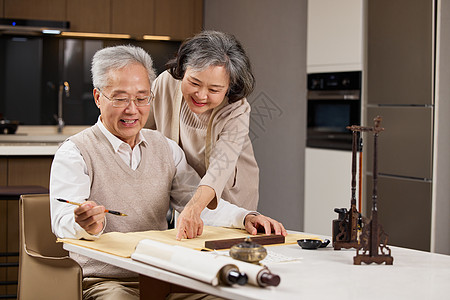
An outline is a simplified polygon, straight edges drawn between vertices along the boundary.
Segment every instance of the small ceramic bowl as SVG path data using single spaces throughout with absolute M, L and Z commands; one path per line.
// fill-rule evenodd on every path
M 327 246 L 330 242 L 327 238 L 323 241 L 315 239 L 300 239 L 302 240 L 297 240 L 297 243 L 304 249 L 312 249 L 323 248 Z
M 0 134 L 14 134 L 16 131 L 19 124 L 19 122 L 17 121 L 12 121 L 0 119 Z

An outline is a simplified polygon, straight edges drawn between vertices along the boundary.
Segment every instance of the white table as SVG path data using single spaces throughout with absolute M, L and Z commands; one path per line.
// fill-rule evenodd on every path
M 280 286 L 261 288 L 249 285 L 228 287 L 220 286 L 216 287 L 127 258 L 123 258 L 94 250 L 69 244 L 63 244 L 66 250 L 78 253 L 141 274 L 141 279 L 152 278 L 222 297 L 232 299 L 324 299 L 329 297 L 336 299 L 446 299 L 450 298 L 450 256 L 430 253 L 391 246 L 394 265 L 352 265 L 356 250 L 351 249 L 335 251 L 330 245 L 326 248 L 314 250 L 303 250 L 298 245 L 272 246 L 268 249 L 290 257 L 300 257 L 300 261 L 285 263 L 278 263 L 269 265 L 270 270 L 281 277 Z

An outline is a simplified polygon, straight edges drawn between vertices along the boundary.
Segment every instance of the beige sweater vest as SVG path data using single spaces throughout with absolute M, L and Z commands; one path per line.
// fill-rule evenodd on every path
M 143 129 L 142 132 L 149 145 L 141 144 L 142 159 L 137 169 L 133 170 L 115 153 L 110 143 L 97 126 L 95 125 L 70 138 L 76 145 L 80 151 L 86 164 L 91 182 L 90 200 L 104 206 L 108 209 L 119 211 L 129 215 L 124 217 L 106 214 L 106 226 L 104 232 L 130 232 L 152 230 L 167 230 L 166 214 L 169 208 L 172 181 L 176 170 L 170 148 L 163 135 L 156 131 Z M 83 276 L 108 277 L 133 277 L 138 275 L 82 256 L 70 255 L 83 267 Z

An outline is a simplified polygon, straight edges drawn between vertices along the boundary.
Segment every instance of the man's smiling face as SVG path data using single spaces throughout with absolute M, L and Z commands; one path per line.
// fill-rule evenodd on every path
M 136 106 L 133 100 L 125 107 L 114 107 L 112 101 L 108 100 L 105 96 L 111 99 L 116 98 L 125 98 L 134 99 L 137 97 L 147 96 L 151 94 L 151 89 L 147 70 L 141 64 L 135 63 L 118 70 L 111 70 L 109 73 L 109 79 L 108 86 L 101 91 L 94 89 L 94 98 L 97 106 L 100 110 L 101 114 L 101 120 L 105 127 L 114 135 L 123 141 L 127 143 L 133 148 L 135 144 L 138 134 L 145 124 L 149 116 L 150 105 L 142 106 Z

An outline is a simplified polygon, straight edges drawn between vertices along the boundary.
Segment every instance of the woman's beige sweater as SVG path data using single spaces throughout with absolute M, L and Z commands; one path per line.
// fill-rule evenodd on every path
M 217 107 L 212 110 L 209 117 L 198 115 L 197 120 L 193 113 L 184 111 L 182 116 L 182 107 L 183 97 L 181 91 L 181 81 L 175 79 L 165 70 L 155 81 L 152 88 L 155 95 L 150 114 L 146 127 L 156 129 L 179 144 L 185 152 L 188 162 L 199 174 L 202 178 L 200 185 L 207 185 L 214 189 L 217 197 L 250 210 L 256 210 L 259 197 L 259 169 L 255 159 L 251 142 L 249 136 L 250 105 L 245 98 L 233 103 L 229 104 L 227 98 Z

